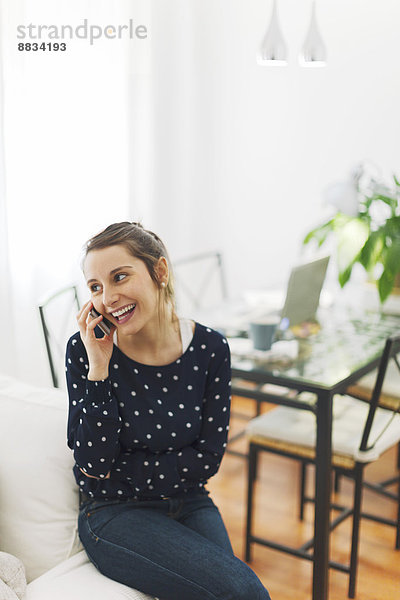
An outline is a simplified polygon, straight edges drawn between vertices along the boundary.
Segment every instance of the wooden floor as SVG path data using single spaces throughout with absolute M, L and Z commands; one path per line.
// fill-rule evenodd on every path
M 256 531 L 282 543 L 299 544 L 311 537 L 313 526 L 313 507 L 308 505 L 303 523 L 298 522 L 297 511 L 299 472 L 295 461 L 267 453 L 263 453 L 259 466 L 256 497 Z M 400 551 L 394 550 L 395 536 L 394 528 L 369 521 L 362 520 L 356 600 L 400 600 Z M 251 566 L 270 592 L 272 600 L 311 600 L 312 563 L 255 544 L 253 548 L 253 559 Z M 208 487 L 224 518 L 236 555 L 243 560 L 246 486 L 246 459 L 226 454 L 218 474 L 209 483 Z M 334 560 L 347 562 L 350 539 L 350 519 L 336 529 L 331 536 L 331 555 Z M 395 471 L 395 452 L 388 452 L 378 463 L 367 468 L 367 478 L 371 481 L 391 476 Z M 329 600 L 345 600 L 347 596 L 348 576 L 341 572 L 330 570 Z M 363 508 L 371 512 L 378 506 L 390 518 L 395 518 L 395 503 L 365 490 Z M 233 399 L 233 409 L 245 413 L 254 410 L 250 400 Z M 337 499 L 344 502 L 351 496 L 352 482 L 343 480 Z M 232 417 L 231 433 L 243 427 L 244 421 Z M 244 439 L 231 446 L 238 450 L 246 450 Z M 310 494 L 312 491 L 312 482 L 310 477 Z

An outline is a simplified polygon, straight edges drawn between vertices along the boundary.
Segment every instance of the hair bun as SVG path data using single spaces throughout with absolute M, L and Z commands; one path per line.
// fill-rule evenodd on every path
M 131 222 L 130 224 L 134 226 L 143 230 L 144 230 L 144 229 L 143 225 L 139 222 Z

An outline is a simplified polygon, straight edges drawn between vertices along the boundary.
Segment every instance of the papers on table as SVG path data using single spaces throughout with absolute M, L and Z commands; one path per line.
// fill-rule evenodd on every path
M 272 362 L 277 361 L 295 360 L 297 358 L 298 354 L 299 345 L 297 340 L 282 340 L 274 342 L 270 350 L 264 351 L 254 349 L 251 339 L 245 338 L 238 338 L 230 337 L 228 341 L 232 355 L 239 358 L 267 360 Z

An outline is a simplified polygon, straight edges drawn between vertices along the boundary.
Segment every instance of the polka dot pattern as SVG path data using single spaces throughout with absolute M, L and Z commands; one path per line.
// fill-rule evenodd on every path
M 197 323 L 189 348 L 174 363 L 164 366 L 144 365 L 130 359 L 115 345 L 110 364 L 110 375 L 105 381 L 87 381 L 87 355 L 78 333 L 68 341 L 66 360 L 66 373 L 70 402 L 68 425 L 68 444 L 74 453 L 75 462 L 74 473 L 80 489 L 92 497 L 110 498 L 129 497 L 161 497 L 204 485 L 209 478 L 217 472 L 226 447 L 230 401 L 230 363 L 229 346 L 220 334 Z M 92 477 L 82 477 L 82 470 Z M 105 476 L 111 472 L 111 479 Z

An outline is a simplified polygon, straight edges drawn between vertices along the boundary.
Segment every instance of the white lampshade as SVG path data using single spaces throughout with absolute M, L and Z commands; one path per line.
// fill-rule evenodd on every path
M 269 26 L 257 55 L 257 61 L 259 65 L 266 66 L 283 66 L 287 65 L 287 47 L 280 28 L 278 17 L 277 4 L 277 0 L 274 1 L 271 18 Z
M 311 19 L 309 29 L 301 52 L 299 58 L 300 65 L 306 67 L 321 67 L 326 65 L 327 55 L 326 48 L 318 28 L 316 17 L 316 2 L 313 0 L 312 6 Z

